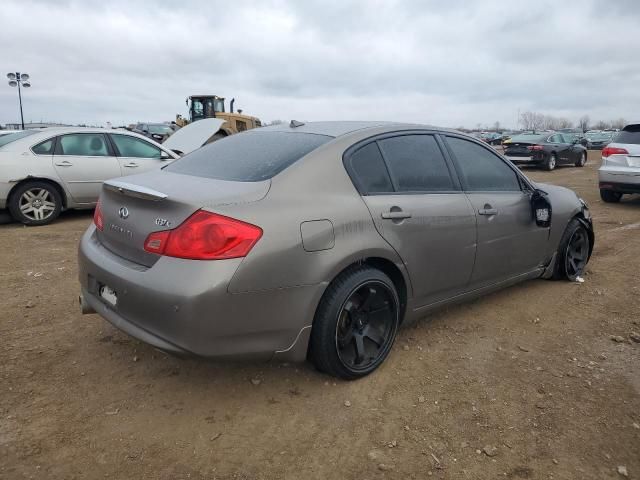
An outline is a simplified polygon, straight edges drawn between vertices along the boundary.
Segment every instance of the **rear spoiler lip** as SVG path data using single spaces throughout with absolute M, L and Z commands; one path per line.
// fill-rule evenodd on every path
M 120 181 L 112 180 L 104 181 L 103 187 L 107 190 L 113 191 L 127 196 L 154 201 L 161 201 L 167 199 L 168 195 L 164 193 L 142 186 Z

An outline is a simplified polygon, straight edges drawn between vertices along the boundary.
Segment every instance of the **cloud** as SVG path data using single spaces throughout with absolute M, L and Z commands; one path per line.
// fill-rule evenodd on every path
M 640 99 L 640 67 L 631 50 L 640 41 L 640 31 L 636 28 L 640 5 L 635 1 L 489 1 L 477 2 L 421 0 L 367 1 L 297 1 L 275 0 L 255 2 L 171 1 L 59 1 L 5 0 L 0 11 L 0 31 L 5 71 L 25 70 L 31 74 L 33 87 L 24 94 L 25 120 L 99 124 L 170 120 L 185 110 L 184 99 L 190 94 L 211 93 L 236 98 L 236 106 L 265 120 L 299 118 L 310 120 L 347 119 L 386 119 L 452 126 L 500 123 L 515 126 L 518 110 L 531 109 L 575 119 L 586 113 L 594 119 L 634 118 Z M 0 88 L 0 123 L 17 122 L 18 112 L 15 88 Z

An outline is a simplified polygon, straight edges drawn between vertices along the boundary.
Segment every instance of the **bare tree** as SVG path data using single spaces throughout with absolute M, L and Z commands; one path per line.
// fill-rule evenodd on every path
M 500 129 L 500 122 L 498 121 L 496 121 L 493 126 L 494 131 L 498 132 Z
M 609 122 L 605 122 L 605 121 L 600 120 L 594 124 L 593 127 L 598 130 L 603 130 L 609 128 L 611 126 Z
M 545 128 L 545 117 L 543 114 L 535 112 L 528 111 L 522 113 L 520 120 L 523 130 L 540 130 Z
M 557 129 L 572 128 L 573 128 L 574 125 L 572 121 L 566 118 L 562 117 L 559 118 L 555 120 L 558 120 L 556 121 Z
M 627 124 L 627 120 L 621 117 L 611 122 L 611 127 L 613 128 L 620 129 L 624 128 Z
M 583 131 L 581 132 L 585 132 L 589 129 L 590 119 L 589 115 L 584 115 L 579 119 L 578 123 L 578 127 Z

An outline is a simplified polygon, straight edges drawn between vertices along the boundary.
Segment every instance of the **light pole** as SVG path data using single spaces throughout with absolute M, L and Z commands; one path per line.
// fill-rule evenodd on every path
M 22 130 L 24 130 L 24 121 L 22 104 L 21 97 L 21 85 L 25 88 L 31 87 L 31 83 L 29 81 L 30 76 L 25 73 L 16 72 L 7 74 L 8 82 L 11 87 L 18 87 L 19 100 L 21 119 Z

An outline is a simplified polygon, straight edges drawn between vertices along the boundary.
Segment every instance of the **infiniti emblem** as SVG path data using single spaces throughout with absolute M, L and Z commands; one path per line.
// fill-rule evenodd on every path
M 127 208 L 128 207 L 122 207 L 120 208 L 118 213 L 120 218 L 125 219 L 129 217 L 129 212 Z

